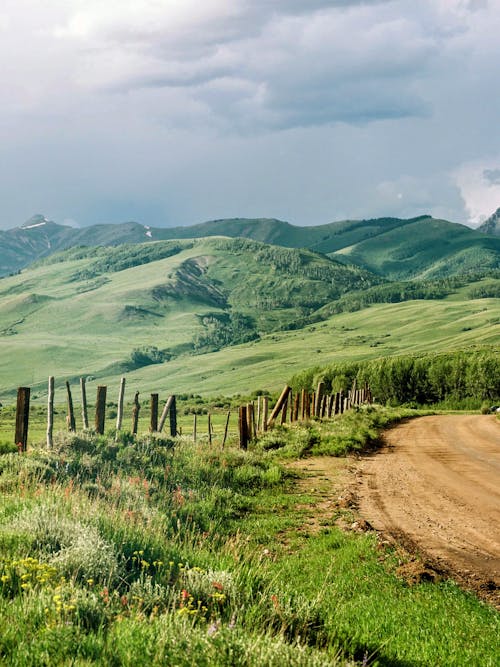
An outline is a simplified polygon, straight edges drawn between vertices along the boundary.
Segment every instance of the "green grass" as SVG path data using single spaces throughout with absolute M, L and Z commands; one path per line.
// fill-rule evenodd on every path
M 0 653 L 2 664 L 25 666 L 76 664 L 143 665 L 398 665 L 497 665 L 498 613 L 451 582 L 407 584 L 395 572 L 401 555 L 385 545 L 381 550 L 374 534 L 345 533 L 334 525 L 335 516 L 324 522 L 320 532 L 307 531 L 308 517 L 315 514 L 316 497 L 305 495 L 295 483 L 295 474 L 279 463 L 310 451 L 329 452 L 335 439 L 335 453 L 371 446 L 379 428 L 404 414 L 389 410 L 368 410 L 316 424 L 277 429 L 281 449 L 267 449 L 265 439 L 246 452 L 194 444 L 182 437 L 177 442 L 144 436 L 133 442 L 126 434 L 116 442 L 87 433 L 57 438 L 55 450 L 31 449 L 26 455 L 0 454 L 0 487 L 4 501 L 0 509 Z

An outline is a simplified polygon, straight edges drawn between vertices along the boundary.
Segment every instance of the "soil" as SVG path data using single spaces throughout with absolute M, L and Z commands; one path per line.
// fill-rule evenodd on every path
M 467 587 L 473 589 L 496 606 L 500 605 L 500 423 L 494 416 L 472 415 L 444 415 L 419 418 L 399 425 L 385 433 L 383 450 L 361 460 L 357 480 L 357 503 L 360 515 L 377 530 L 413 551 L 419 552 L 433 570 L 449 574 Z
M 336 524 L 347 530 L 362 531 L 377 530 L 381 546 L 393 544 L 401 555 L 401 565 L 397 573 L 409 583 L 450 577 L 500 609 L 500 422 L 490 415 L 441 415 L 413 419 L 385 432 L 383 439 L 384 446 L 374 454 L 356 458 L 317 457 L 295 462 L 290 466 L 307 474 L 298 483 L 303 492 L 314 495 L 317 501 L 307 509 L 303 532 L 314 533 L 327 525 Z

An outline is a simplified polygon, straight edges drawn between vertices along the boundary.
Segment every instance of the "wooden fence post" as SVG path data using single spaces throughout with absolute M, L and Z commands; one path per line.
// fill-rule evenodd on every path
M 287 397 L 283 405 L 283 407 L 281 413 L 281 425 L 285 424 L 287 420 L 288 404 L 288 397 Z
M 209 445 L 211 448 L 212 444 L 212 427 L 211 414 L 209 411 L 207 414 L 208 439 Z
M 53 430 L 54 408 L 54 392 L 55 380 L 53 376 L 50 376 L 48 380 L 48 393 L 47 416 L 47 447 L 52 449 L 53 445 Z
M 294 402 L 291 421 L 296 422 L 298 421 L 299 416 L 300 398 L 300 394 L 297 392 L 294 398 Z
M 139 401 L 139 393 L 137 390 L 134 397 L 132 416 L 132 434 L 137 436 L 138 428 L 139 413 L 141 407 Z
M 324 392 L 325 384 L 323 381 L 319 381 L 317 388 L 314 406 L 314 416 L 321 417 L 322 403 Z
M 266 432 L 268 427 L 268 423 L 269 401 L 269 397 L 264 395 L 263 400 L 263 404 L 262 425 L 262 432 Z
M 71 433 L 76 431 L 76 426 L 73 405 L 72 395 L 70 386 L 69 381 L 66 381 L 67 401 L 67 413 L 68 411 L 67 420 L 68 429 Z
M 228 412 L 225 425 L 224 435 L 222 443 L 222 448 L 224 448 L 227 439 L 229 423 L 231 413 L 229 410 Z
M 20 452 L 25 452 L 27 449 L 29 418 L 30 396 L 30 388 L 24 387 L 19 387 L 17 394 L 16 419 L 15 434 L 15 443 L 18 447 Z
M 246 406 L 240 406 L 239 411 L 239 443 L 241 449 L 247 450 L 248 446 L 248 435 L 247 414 L 247 410 Z
M 170 433 L 171 437 L 177 437 L 177 417 L 176 402 L 176 398 L 174 394 L 171 398 L 171 403 L 169 413 Z
M 150 432 L 154 433 L 158 431 L 158 411 L 159 397 L 158 393 L 151 393 L 150 412 Z
M 254 406 L 253 402 L 247 404 L 247 421 L 248 437 L 250 441 L 256 438 L 255 414 L 254 410 Z
M 286 401 L 291 390 L 290 386 L 286 385 L 281 394 L 271 414 L 268 421 L 268 428 L 272 427 L 275 420 L 281 411 Z
M 193 421 L 193 441 L 196 445 L 197 439 L 197 415 L 195 411 Z
M 118 400 L 117 412 L 116 431 L 120 431 L 122 427 L 123 417 L 123 412 L 125 388 L 126 379 L 122 376 L 120 383 L 119 393 Z
M 88 411 L 87 407 L 86 386 L 86 379 L 83 377 L 80 378 L 81 396 L 82 416 L 83 430 L 89 430 Z
M 95 418 L 95 429 L 97 433 L 102 435 L 104 432 L 105 420 L 106 404 L 106 400 L 107 386 L 98 386 L 97 389 L 96 407 Z
M 169 396 L 166 402 L 161 415 L 158 427 L 158 431 L 161 432 L 164 426 L 165 422 L 170 410 L 170 408 L 174 399 L 173 395 Z
M 261 407 L 262 401 L 262 397 L 260 394 L 257 398 L 257 404 L 256 425 L 256 431 L 257 433 L 261 431 L 261 417 L 262 411 Z

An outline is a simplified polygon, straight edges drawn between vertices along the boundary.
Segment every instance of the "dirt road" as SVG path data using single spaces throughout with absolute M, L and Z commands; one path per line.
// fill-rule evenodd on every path
M 374 528 L 407 540 L 437 563 L 478 588 L 487 588 L 497 597 L 500 585 L 500 422 L 493 416 L 471 415 L 445 415 L 419 418 L 399 425 L 385 434 L 386 447 L 363 461 L 358 492 L 360 513 Z

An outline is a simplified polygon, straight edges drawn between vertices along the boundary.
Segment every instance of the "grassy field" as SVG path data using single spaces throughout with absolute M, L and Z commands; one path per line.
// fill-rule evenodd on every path
M 277 429 L 243 453 L 230 445 L 225 451 L 179 438 L 176 443 L 147 436 L 132 442 L 127 435 L 117 442 L 90 434 L 58 437 L 54 451 L 31 449 L 26 455 L 0 454 L 0 485 L 3 501 L 0 511 L 0 653 L 2 664 L 22 667 L 48 665 L 177 665 L 318 666 L 335 665 L 422 666 L 492 666 L 498 664 L 498 613 L 449 581 L 409 583 L 397 573 L 407 555 L 377 541 L 376 534 L 344 531 L 336 521 L 353 522 L 352 510 L 335 507 L 315 531 L 309 526 L 319 498 L 317 492 L 304 492 L 289 464 L 299 457 L 325 450 L 325 443 L 335 443 L 335 453 L 344 454 L 354 446 L 359 450 L 376 440 L 378 429 L 408 414 L 380 409 L 351 413 L 324 423 Z
M 318 324 L 296 331 L 270 333 L 251 343 L 228 347 L 218 352 L 195 355 L 184 355 L 165 363 L 151 365 L 126 373 L 129 392 L 194 393 L 206 396 L 220 394 L 249 394 L 259 389 L 276 391 L 295 373 L 309 366 L 324 365 L 336 361 L 369 359 L 396 354 L 471 348 L 478 345 L 498 345 L 500 341 L 500 303 L 498 299 L 460 299 L 455 296 L 439 301 L 415 301 L 398 304 L 379 304 L 354 313 L 342 313 Z M 82 339 L 81 347 L 77 348 L 71 343 L 63 355 L 59 346 L 45 346 L 43 338 L 3 339 L 0 366 L 2 380 L 0 401 L 5 404 L 12 403 L 15 387 L 25 383 L 34 388 L 34 397 L 45 400 L 47 376 L 55 373 L 60 401 L 65 377 L 76 378 L 82 374 L 89 377 L 89 395 L 94 395 L 97 384 L 107 384 L 112 396 L 117 395 L 120 374 L 114 370 L 97 372 L 95 366 L 104 363 L 103 358 L 111 359 L 115 338 L 96 335 L 94 339 Z M 127 338 L 120 345 L 131 345 Z M 159 342 L 153 336 L 150 342 Z

